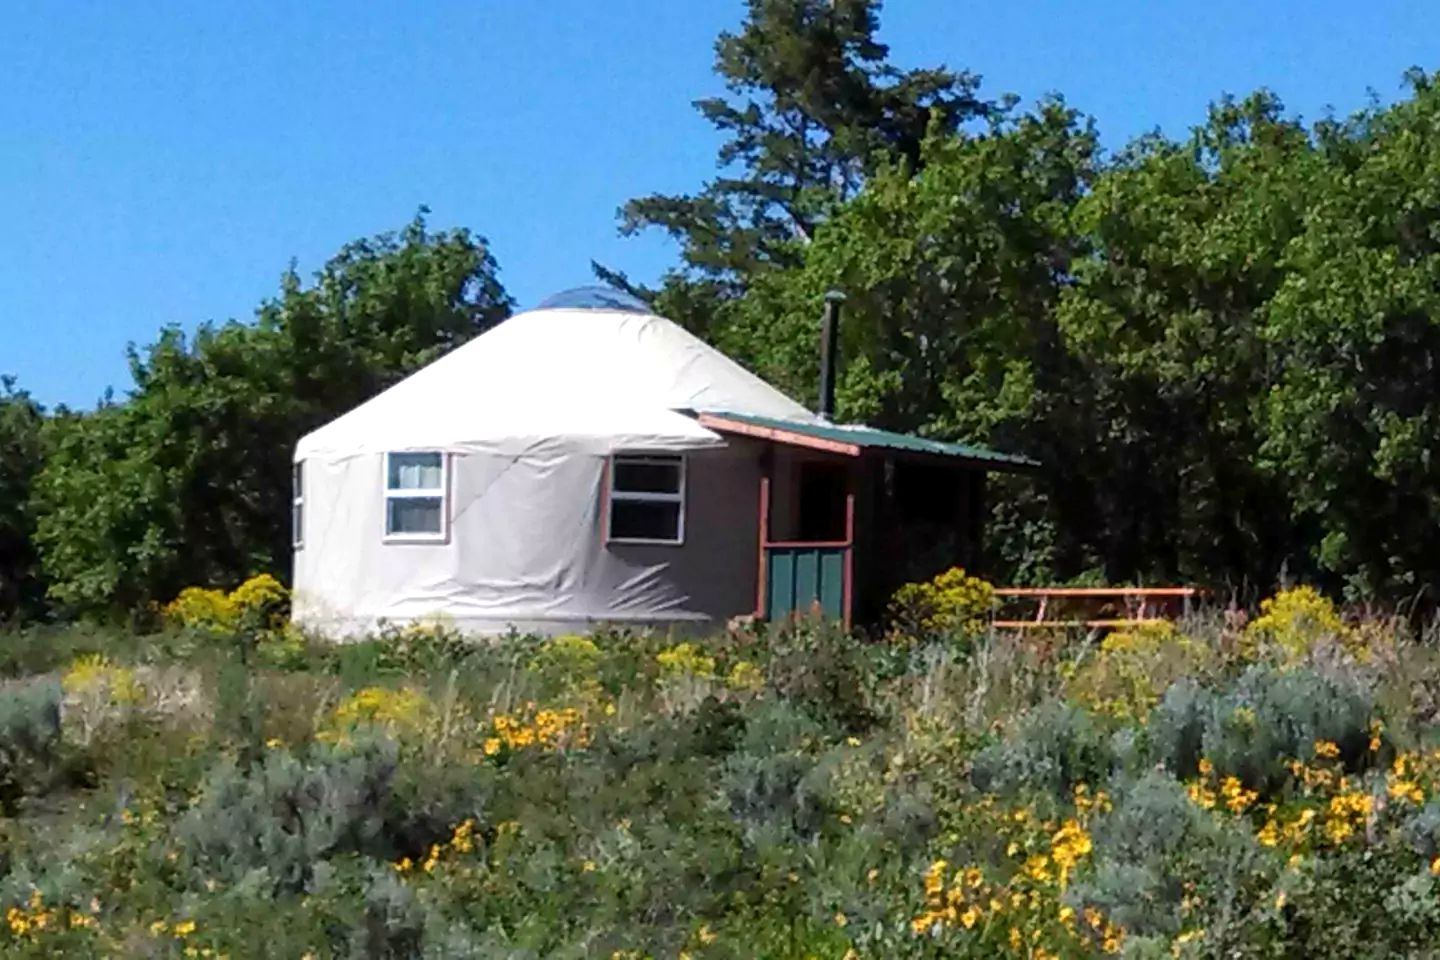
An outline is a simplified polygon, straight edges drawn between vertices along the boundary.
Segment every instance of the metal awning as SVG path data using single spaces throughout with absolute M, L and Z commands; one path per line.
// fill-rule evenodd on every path
M 789 420 L 718 411 L 698 414 L 700 425 L 718 432 L 755 437 L 779 443 L 857 457 L 867 452 L 890 452 L 907 455 L 940 457 L 964 461 L 996 471 L 1022 471 L 1039 468 L 1039 462 L 1026 457 L 1003 453 L 972 445 L 949 443 L 857 425 L 832 424 L 821 421 Z

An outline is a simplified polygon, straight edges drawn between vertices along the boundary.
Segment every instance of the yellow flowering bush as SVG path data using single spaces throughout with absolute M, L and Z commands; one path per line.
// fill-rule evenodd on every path
M 590 674 L 598 669 L 602 656 L 601 650 L 591 638 L 580 635 L 561 635 L 545 640 L 530 662 L 530 668 L 541 672 L 558 671 L 568 674 Z
M 242 616 L 248 611 L 256 611 L 262 615 L 267 625 L 273 625 L 281 617 L 289 599 L 289 593 L 283 585 L 268 573 L 251 577 L 230 593 L 229 600 Z
M 115 664 L 102 654 L 81 656 L 71 663 L 62 676 L 62 687 L 67 694 L 92 698 L 118 706 L 130 706 L 138 703 L 143 699 L 144 691 L 131 668 Z
M 699 646 L 690 642 L 682 642 L 660 652 L 655 658 L 663 676 L 685 676 L 709 679 L 716 676 L 716 658 L 704 654 Z
M 267 628 L 279 626 L 283 622 L 290 592 L 270 574 L 260 574 L 249 579 L 228 593 L 217 589 L 194 587 L 185 588 L 173 601 L 161 608 L 162 617 L 177 625 L 188 628 L 216 630 L 234 630 L 248 617 L 254 618 L 258 625 Z
M 752 662 L 748 660 L 737 660 L 726 674 L 725 681 L 726 685 L 734 690 L 755 693 L 764 687 L 764 676 L 761 670 Z
M 889 612 L 896 640 L 905 644 L 927 637 L 977 632 L 983 629 L 995 605 L 994 587 L 982 579 L 969 575 L 961 567 L 954 567 L 925 582 L 905 584 L 894 593 L 889 604 Z
M 1206 666 L 1210 658 L 1209 648 L 1181 634 L 1173 622 L 1158 621 L 1112 632 L 1103 639 L 1096 656 L 1063 669 L 1064 689 L 1067 697 L 1091 710 L 1125 720 L 1144 720 L 1168 687 L 1175 681 L 1195 674 Z
M 988 797 L 970 806 L 968 819 L 1004 846 L 1004 858 L 998 863 L 951 865 L 946 859 L 933 860 L 923 877 L 923 908 L 909 921 L 913 935 L 936 938 L 957 937 L 969 939 L 973 948 L 995 955 L 1053 958 L 1091 953 L 1117 954 L 1124 948 L 1126 931 L 1092 906 L 1078 910 L 1063 898 L 1074 874 L 1085 866 L 1095 848 L 1085 821 L 1110 809 L 1109 796 L 1080 783 L 1075 790 L 1076 817 L 1055 820 L 1039 817 L 1030 807 L 1005 807 Z
M 111 728 L 133 714 L 146 700 L 146 692 L 133 669 L 114 663 L 102 654 L 79 656 L 63 673 L 61 683 L 64 694 L 63 720 L 68 735 L 83 745 L 88 745 L 102 729 Z
M 162 608 L 161 613 L 169 621 L 179 626 L 190 628 L 215 629 L 231 629 L 238 621 L 238 612 L 228 593 L 217 589 L 194 587 L 187 587 L 173 600 Z
M 458 857 L 474 853 L 477 847 L 476 824 L 474 818 L 467 818 L 454 827 L 448 840 L 430 845 L 424 859 L 417 862 L 406 856 L 391 865 L 397 873 L 404 875 L 417 871 L 426 874 L 432 874 L 443 863 Z
M 40 890 L 33 889 L 22 902 L 11 905 L 4 912 L 4 924 L 0 931 L 15 944 L 57 955 L 68 955 L 66 948 L 83 948 L 85 955 L 93 955 L 93 935 L 99 930 L 94 908 L 88 911 L 66 904 L 49 904 Z M 0 935 L 0 944 L 4 943 L 5 937 Z
M 570 699 L 593 702 L 604 696 L 598 675 L 603 655 L 598 645 L 590 638 L 578 635 L 562 635 L 544 641 L 529 662 L 526 669 L 556 686 L 555 692 Z
M 534 748 L 552 750 L 575 746 L 583 747 L 591 741 L 591 730 L 579 709 L 573 707 L 534 709 L 534 704 L 527 704 L 525 710 L 517 714 L 498 714 L 490 719 L 490 735 L 483 740 L 483 753 L 488 756 Z
M 374 727 L 400 738 L 415 737 L 427 729 L 435 714 L 434 706 L 424 693 L 413 687 L 407 686 L 396 688 L 372 686 L 358 690 L 342 701 L 332 712 L 317 734 L 317 739 L 333 742 L 346 740 L 351 732 L 360 727 Z
M 1273 645 L 1290 657 L 1303 657 L 1319 642 L 1325 639 L 1337 639 L 1354 653 L 1354 634 L 1342 621 L 1333 603 L 1311 586 L 1300 586 L 1284 590 L 1261 602 L 1260 616 L 1246 625 L 1244 636 L 1249 654 L 1254 655 L 1263 644 Z

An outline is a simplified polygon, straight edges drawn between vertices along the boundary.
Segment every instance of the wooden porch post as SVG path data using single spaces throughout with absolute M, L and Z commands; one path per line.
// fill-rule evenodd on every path
M 845 515 L 845 536 L 846 544 L 843 569 L 842 590 L 842 618 L 844 628 L 848 631 L 852 627 L 854 603 L 854 555 L 856 546 L 855 523 L 856 489 L 855 468 L 853 464 L 847 472 L 847 485 Z
M 763 467 L 759 486 L 758 535 L 758 555 L 755 617 L 764 619 L 767 609 L 767 594 L 768 574 L 767 551 L 769 535 L 770 487 L 769 465 Z

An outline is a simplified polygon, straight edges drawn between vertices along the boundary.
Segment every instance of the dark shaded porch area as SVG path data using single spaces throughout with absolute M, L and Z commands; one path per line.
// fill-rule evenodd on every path
M 956 564 L 975 571 L 981 554 L 987 470 L 1033 468 L 1031 460 L 866 428 L 769 420 L 735 415 L 702 415 L 701 422 L 715 430 L 767 441 L 762 450 L 758 496 L 759 544 L 756 615 L 771 620 L 817 612 L 850 625 L 870 625 L 882 619 L 889 596 L 903 583 L 928 578 Z

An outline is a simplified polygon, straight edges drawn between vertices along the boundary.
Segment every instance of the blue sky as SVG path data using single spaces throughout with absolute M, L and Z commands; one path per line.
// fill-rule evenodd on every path
M 712 173 L 715 138 L 689 102 L 718 90 L 710 71 L 714 36 L 741 20 L 743 0 L 477 1 L 416 4 L 104 2 L 9 3 L 0 32 L 0 219 L 0 367 L 46 404 L 91 405 L 108 386 L 126 389 L 125 344 L 149 341 L 163 324 L 250 317 L 292 257 L 308 273 L 347 240 L 402 225 L 425 203 L 434 226 L 466 225 L 490 239 L 506 285 L 523 308 L 560 288 L 588 282 L 591 257 L 648 281 L 674 259 L 664 238 L 617 238 L 615 208 L 636 194 L 690 190 Z M 1204 4 L 1149 0 L 970 2 L 966 0 L 888 0 L 881 33 L 898 64 L 963 66 L 982 75 L 988 95 L 1012 92 L 1029 101 L 1054 90 L 1094 117 L 1111 147 L 1152 128 L 1182 134 L 1216 96 L 1269 86 L 1304 117 L 1361 107 L 1372 89 L 1385 101 L 1398 96 L 1406 67 L 1439 67 L 1432 0 L 1213 0 Z

